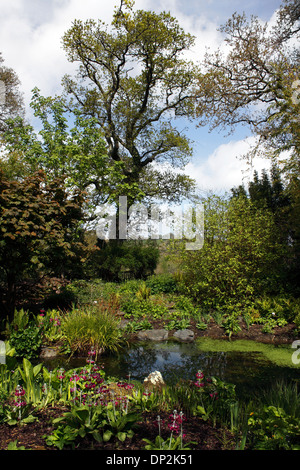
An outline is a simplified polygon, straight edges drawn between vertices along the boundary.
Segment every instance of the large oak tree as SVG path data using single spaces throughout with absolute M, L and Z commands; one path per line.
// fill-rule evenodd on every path
M 125 178 L 123 182 L 128 184 L 129 204 L 141 196 L 142 181 L 147 181 L 149 165 L 155 162 L 167 162 L 174 166 L 181 166 L 191 154 L 191 147 L 185 135 L 175 127 L 175 117 L 190 116 L 194 108 L 194 82 L 198 69 L 194 64 L 184 60 L 183 53 L 193 45 L 194 38 L 180 27 L 177 20 L 165 11 L 159 14 L 142 10 L 133 11 L 132 2 L 124 0 L 114 14 L 110 28 L 101 21 L 90 20 L 83 22 L 77 19 L 63 37 L 63 46 L 70 62 L 78 63 L 78 75 L 74 78 L 66 76 L 63 81 L 65 89 L 71 98 L 70 106 L 74 105 L 84 115 L 91 116 L 96 119 L 106 141 L 109 158 L 122 164 L 122 171 Z M 151 168 L 152 188 L 157 187 L 156 195 L 159 195 L 159 186 L 156 182 L 167 178 L 181 186 L 183 181 L 175 174 L 166 173 L 162 174 L 157 166 Z M 186 188 L 187 178 L 182 187 Z

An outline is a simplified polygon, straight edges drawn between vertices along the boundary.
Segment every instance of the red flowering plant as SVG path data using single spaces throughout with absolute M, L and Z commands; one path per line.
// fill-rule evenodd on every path
M 211 414 L 215 423 L 218 415 L 230 412 L 230 406 L 237 401 L 236 400 L 235 385 L 223 381 L 217 377 L 206 377 L 203 371 L 198 370 L 196 374 L 196 381 L 193 382 L 195 388 L 198 390 L 201 406 L 197 406 L 197 410 L 198 414 L 202 415 L 203 419 L 208 419 Z
M 36 322 L 38 327 L 40 327 L 42 332 L 44 341 L 47 345 L 58 341 L 62 338 L 61 321 L 62 320 L 61 315 L 62 315 L 60 311 L 55 309 L 46 311 L 42 308 L 36 318 Z
M 38 419 L 31 414 L 32 408 L 32 404 L 27 402 L 25 397 L 26 393 L 25 389 L 21 385 L 17 385 L 14 392 L 14 398 L 11 409 L 6 409 L 6 420 L 9 425 L 24 424 L 32 422 Z
M 177 410 L 174 410 L 169 416 L 167 420 L 162 420 L 159 414 L 157 418 L 156 424 L 158 428 L 158 435 L 154 441 L 150 441 L 149 439 L 142 439 L 146 443 L 145 450 L 189 450 L 191 445 L 196 443 L 194 442 L 184 443 L 185 434 L 183 432 L 183 424 L 186 420 L 186 418 L 181 410 L 178 414 Z M 162 434 L 166 434 L 166 430 L 170 431 L 170 436 L 168 438 L 164 439 Z

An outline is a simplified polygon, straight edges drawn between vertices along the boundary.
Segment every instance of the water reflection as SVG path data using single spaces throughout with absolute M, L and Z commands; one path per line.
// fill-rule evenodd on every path
M 206 375 L 215 375 L 226 381 L 231 376 L 239 375 L 242 381 L 244 374 L 252 376 L 257 369 L 259 365 L 262 365 L 262 360 L 257 353 L 249 354 L 225 352 L 213 352 L 201 351 L 195 344 L 173 343 L 168 342 L 166 343 L 145 343 L 134 347 L 121 358 L 122 368 L 130 370 L 133 378 L 140 380 L 154 370 L 159 370 L 162 374 L 166 381 L 171 382 L 177 381 L 179 377 L 185 379 L 194 379 L 196 373 L 199 369 L 203 370 Z
M 201 368 L 207 376 L 216 376 L 225 381 L 236 384 L 239 389 L 250 390 L 262 386 L 269 385 L 277 379 L 284 378 L 291 380 L 296 377 L 299 381 L 299 370 L 275 366 L 270 362 L 259 352 L 240 352 L 236 351 L 224 352 L 217 352 L 201 351 L 195 343 L 181 343 L 168 341 L 159 343 L 149 342 L 143 342 L 135 344 L 129 349 L 116 356 L 101 357 L 101 362 L 107 375 L 125 379 L 130 375 L 131 379 L 141 381 L 152 372 L 156 370 L 160 371 L 166 383 L 172 384 L 177 383 L 179 379 L 193 380 L 197 371 Z M 63 365 L 66 369 L 85 365 L 85 358 L 78 358 L 63 363 L 59 360 L 44 362 L 49 369 Z

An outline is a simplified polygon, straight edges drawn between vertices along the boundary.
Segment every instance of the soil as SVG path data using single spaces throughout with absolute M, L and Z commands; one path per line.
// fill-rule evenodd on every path
M 60 416 L 67 409 L 60 407 L 48 408 L 37 411 L 34 415 L 39 419 L 33 423 L 11 426 L 7 424 L 0 425 L 0 450 L 5 450 L 10 442 L 17 441 L 17 447 L 24 446 L 26 450 L 39 450 L 50 451 L 57 450 L 57 448 L 46 444 L 44 436 L 51 434 L 54 428 L 51 421 L 56 417 Z M 188 417 L 184 424 L 183 430 L 184 436 L 183 443 L 192 450 L 234 450 L 235 447 L 234 436 L 226 429 L 215 428 L 210 424 L 197 417 Z M 133 450 L 143 450 L 146 444 L 142 439 L 148 439 L 153 442 L 158 434 L 157 419 L 157 413 L 148 412 L 141 415 L 141 419 L 137 423 L 134 435 L 132 439 L 127 438 L 123 443 L 115 438 L 106 443 L 98 443 L 91 438 L 79 439 L 75 444 L 74 449 L 69 446 L 64 447 L 64 450 L 116 450 L 124 451 Z M 170 431 L 164 428 L 161 432 L 163 439 L 168 439 L 170 436 Z M 167 421 L 169 418 L 169 413 L 160 413 L 161 419 Z M 193 442 L 191 445 L 187 444 Z

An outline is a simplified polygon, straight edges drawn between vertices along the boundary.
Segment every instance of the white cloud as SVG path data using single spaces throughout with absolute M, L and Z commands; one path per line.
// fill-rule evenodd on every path
M 31 97 L 31 90 L 36 86 L 41 89 L 42 94 L 49 95 L 61 92 L 61 80 L 64 74 L 74 71 L 74 66 L 68 62 L 65 53 L 62 48 L 61 39 L 65 31 L 70 27 L 73 20 L 77 18 L 84 20 L 90 18 L 101 19 L 107 22 L 111 20 L 114 5 L 112 1 L 98 3 L 100 0 L 66 0 L 62 1 L 56 0 L 49 1 L 33 0 L 28 1 L 22 0 L 16 0 L 9 2 L 5 2 L 3 9 L 1 4 L 0 31 L 1 50 L 6 65 L 13 68 L 19 76 L 21 83 L 21 88 L 24 94 L 25 102 L 27 108 Z
M 1 2 L 0 33 L 1 50 L 6 65 L 12 67 L 19 76 L 27 108 L 31 98 L 31 90 L 36 86 L 41 89 L 43 95 L 52 95 L 60 92 L 61 79 L 64 74 L 76 70 L 68 61 L 61 45 L 61 39 L 65 31 L 70 27 L 73 20 L 78 19 L 86 20 L 90 18 L 99 19 L 110 24 L 115 6 L 120 3 L 116 0 L 109 0 L 105 2 L 97 0 L 58 0 L 43 1 L 39 0 L 14 0 L 9 2 Z M 214 23 L 207 23 L 204 15 L 195 18 L 184 14 L 178 9 L 176 1 L 172 0 L 158 1 L 156 7 L 156 11 L 169 10 L 177 18 L 184 29 L 197 36 L 196 46 L 189 54 L 189 58 L 198 61 L 203 54 L 205 46 L 217 46 L 219 37 Z M 153 9 L 155 5 L 152 0 L 136 0 L 135 9 Z
M 247 181 L 252 178 L 255 168 L 259 173 L 264 169 L 270 169 L 270 161 L 266 159 L 256 157 L 251 164 L 247 159 L 242 157 L 247 154 L 255 143 L 256 137 L 249 137 L 243 140 L 235 141 L 220 145 L 212 154 L 208 156 L 207 160 L 198 163 L 196 158 L 186 166 L 184 172 L 194 178 L 200 191 L 205 193 L 211 191 L 219 194 L 228 191 L 232 188 L 244 183 L 247 185 Z

